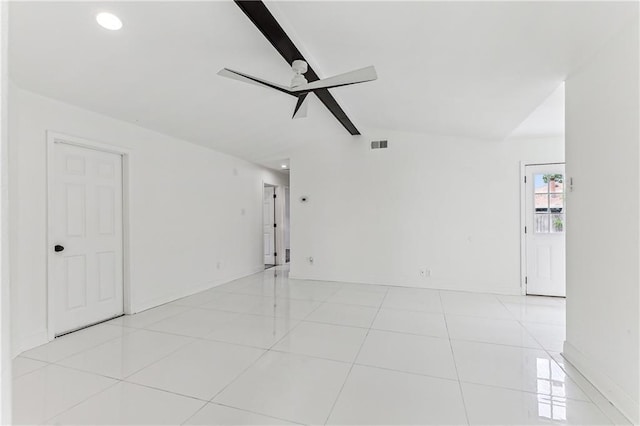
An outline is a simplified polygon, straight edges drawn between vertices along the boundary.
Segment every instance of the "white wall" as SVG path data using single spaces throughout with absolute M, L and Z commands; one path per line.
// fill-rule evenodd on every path
M 7 65 L 8 53 L 7 37 L 8 33 L 8 2 L 0 2 L 0 238 L 0 385 L 0 424 L 9 424 L 11 417 L 11 390 L 12 386 L 11 337 L 9 255 L 9 242 L 8 233 L 9 229 L 8 186 L 8 103 L 7 99 L 8 83 L 8 69 Z
M 583 68 L 566 80 L 566 175 L 574 180 L 574 191 L 567 195 L 567 335 L 564 353 L 604 394 L 634 422 L 640 422 L 638 410 L 639 392 L 639 311 L 640 255 L 639 246 L 640 188 L 639 75 L 638 13 L 636 8 L 635 23 L 626 28 Z
M 496 141 L 466 140 L 398 132 L 376 131 L 360 138 L 347 137 L 311 145 L 291 155 L 291 199 L 292 277 L 300 278 L 519 294 L 520 288 L 520 162 L 562 162 L 564 147 L 562 138 Z M 370 140 L 389 139 L 389 148 L 385 150 L 370 150 Z M 422 266 L 431 270 L 431 278 L 419 278 L 418 272 Z M 304 194 L 310 200 L 303 204 L 298 199 Z M 314 265 L 309 264 L 308 257 L 314 257 Z
M 47 256 L 46 225 L 46 175 L 47 165 L 46 134 L 48 130 L 114 145 L 130 150 L 129 188 L 130 272 L 132 311 L 136 312 L 263 269 L 262 248 L 262 182 L 283 185 L 288 184 L 287 176 L 221 153 L 66 104 L 11 86 L 10 97 L 10 183 L 12 234 L 13 327 L 17 352 L 45 342 L 47 326 L 46 260 Z

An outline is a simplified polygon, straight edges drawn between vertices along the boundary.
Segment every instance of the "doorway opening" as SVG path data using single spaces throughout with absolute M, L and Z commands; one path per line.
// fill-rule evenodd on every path
M 523 224 L 523 269 L 525 294 L 530 295 L 566 297 L 566 252 L 565 241 L 566 219 L 565 191 L 566 185 L 564 162 L 552 164 L 528 164 L 524 166 L 522 183 L 524 187 L 522 192 L 524 199 Z
M 285 200 L 284 223 L 284 239 L 285 259 L 285 263 L 289 263 L 291 250 L 290 249 L 290 191 L 289 187 L 285 187 Z
M 263 242 L 264 264 L 265 270 L 276 266 L 277 262 L 276 231 L 277 226 L 276 219 L 276 186 L 265 183 L 263 189 Z

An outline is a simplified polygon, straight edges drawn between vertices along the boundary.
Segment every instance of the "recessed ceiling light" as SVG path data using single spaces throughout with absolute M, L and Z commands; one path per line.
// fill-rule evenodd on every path
M 286 169 L 287 167 L 287 165 L 286 164 L 282 164 L 281 167 L 281 168 Z
M 109 30 L 117 30 L 121 29 L 123 25 L 121 20 L 115 15 L 107 12 L 103 12 L 96 15 L 96 20 L 98 24 L 105 28 Z

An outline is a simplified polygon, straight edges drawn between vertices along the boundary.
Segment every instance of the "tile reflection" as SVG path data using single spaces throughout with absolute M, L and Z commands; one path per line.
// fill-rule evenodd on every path
M 565 372 L 558 368 L 554 368 L 553 361 L 545 358 L 537 358 L 537 390 L 538 416 L 553 420 L 566 420 L 565 378 Z

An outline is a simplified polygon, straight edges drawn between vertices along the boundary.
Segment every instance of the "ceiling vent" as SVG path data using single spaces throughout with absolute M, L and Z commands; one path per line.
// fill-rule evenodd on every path
M 386 140 L 382 140 L 378 141 L 372 141 L 371 144 L 371 149 L 386 149 L 388 146 L 388 141 Z

